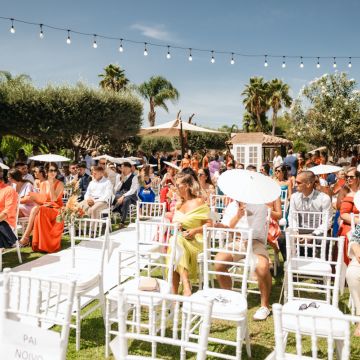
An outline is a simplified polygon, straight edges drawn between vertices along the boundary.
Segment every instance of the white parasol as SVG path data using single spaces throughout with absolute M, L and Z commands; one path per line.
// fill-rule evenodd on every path
M 130 156 L 126 158 L 129 159 L 133 161 L 143 160 L 143 158 L 133 156 Z
M 105 154 L 104 155 L 100 155 L 93 158 L 93 160 L 97 160 L 104 159 L 107 161 L 112 162 L 116 162 L 113 160 L 117 159 L 109 155 Z
M 181 168 L 175 164 L 171 162 L 165 161 L 164 162 L 166 165 L 171 167 L 179 171 L 181 171 Z
M 51 154 L 45 154 L 33 156 L 29 158 L 30 160 L 42 162 L 66 162 L 70 161 L 70 159 L 66 157 L 59 155 L 49 153 Z
M 142 168 L 146 165 L 149 165 L 151 167 L 155 167 L 158 165 L 152 164 L 147 164 L 143 165 L 138 165 L 137 168 Z
M 333 173 L 340 172 L 338 171 L 342 170 L 342 167 L 331 165 L 329 165 L 321 164 L 308 169 L 307 170 L 312 172 L 316 175 L 328 174 Z
M 9 168 L 8 166 L 1 162 L 0 163 L 0 168 L 6 170 L 10 169 Z
M 267 176 L 251 171 L 239 169 L 235 169 L 226 171 L 219 176 L 217 184 L 224 194 L 235 200 L 249 204 L 265 204 L 273 201 L 280 197 L 281 189 L 277 182 Z

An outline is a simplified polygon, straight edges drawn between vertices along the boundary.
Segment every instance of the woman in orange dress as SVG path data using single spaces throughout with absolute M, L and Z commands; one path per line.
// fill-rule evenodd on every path
M 33 231 L 32 247 L 33 251 L 41 251 L 51 253 L 60 250 L 61 246 L 61 239 L 65 223 L 56 221 L 60 209 L 63 205 L 62 201 L 64 186 L 62 182 L 56 179 L 58 168 L 55 163 L 48 163 L 45 168 L 47 172 L 47 180 L 40 184 L 40 194 L 35 193 L 31 195 L 38 204 L 38 206 L 34 207 L 30 215 L 28 226 L 20 242 L 24 246 L 28 245 L 31 232 Z
M 198 173 L 199 167 L 199 162 L 198 158 L 196 154 L 194 154 L 191 159 L 191 163 L 190 167 L 196 172 L 194 173 Z

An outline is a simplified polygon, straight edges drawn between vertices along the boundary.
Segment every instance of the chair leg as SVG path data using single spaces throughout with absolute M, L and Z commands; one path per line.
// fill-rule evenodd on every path
M 80 295 L 76 296 L 76 351 L 78 351 L 80 350 L 80 346 L 81 328 L 81 310 L 80 299 Z
M 106 319 L 105 321 L 106 315 L 106 302 L 104 294 L 103 285 L 101 280 L 100 279 L 99 288 L 99 298 L 100 306 L 102 314 L 103 320 L 104 320 L 104 324 L 106 327 Z
M 237 324 L 236 333 L 236 360 L 241 360 L 242 349 L 243 341 L 243 330 L 245 330 L 245 329 L 244 325 L 240 323 Z
M 107 358 L 109 357 L 109 353 L 110 335 L 110 329 L 111 327 L 109 317 L 110 319 L 110 300 L 107 299 L 106 302 L 105 322 L 105 358 Z
M 247 322 L 246 323 L 246 333 L 245 337 L 246 347 L 246 351 L 249 358 L 251 358 L 251 348 L 250 335 L 249 328 Z
M 20 248 L 18 239 L 16 242 L 16 249 L 18 257 L 19 263 L 22 264 L 22 260 Z
M 0 248 L 0 272 L 2 272 L 2 253 L 3 249 Z

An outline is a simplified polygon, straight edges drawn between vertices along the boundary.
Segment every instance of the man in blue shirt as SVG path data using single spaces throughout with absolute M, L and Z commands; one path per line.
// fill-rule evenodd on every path
M 284 160 L 282 164 L 290 168 L 290 170 L 291 176 L 295 176 L 297 175 L 298 163 L 297 157 L 293 154 L 293 150 L 290 148 L 288 151 L 287 155 Z

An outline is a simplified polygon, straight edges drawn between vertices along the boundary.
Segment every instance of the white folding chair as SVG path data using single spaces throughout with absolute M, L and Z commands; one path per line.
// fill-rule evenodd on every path
M 4 331 L 0 339 L 1 359 L 5 360 L 16 359 L 41 359 L 48 360 L 52 359 L 65 360 L 66 356 L 75 286 L 75 281 L 64 281 L 35 276 L 24 272 L 11 272 L 7 267 L 4 271 L 3 293 L 4 297 L 2 324 Z M 49 326 L 57 325 L 61 327 L 61 332 L 49 330 L 41 326 L 45 324 Z
M 137 242 L 130 248 L 121 248 L 118 250 L 119 258 L 118 287 L 124 288 L 125 293 L 137 291 L 142 277 L 142 271 L 146 272 L 147 277 L 151 277 L 157 275 L 163 278 L 157 278 L 160 294 L 167 294 L 171 292 L 175 255 L 176 242 L 178 230 L 178 224 L 162 223 L 150 221 L 141 221 L 137 220 L 136 225 Z M 108 357 L 109 351 L 110 337 L 113 333 L 111 326 L 116 320 L 116 312 L 117 288 L 113 288 L 106 297 L 105 339 L 105 356 Z M 140 310 L 137 303 L 133 303 L 133 316 L 140 316 Z M 140 306 L 149 306 L 145 298 L 144 301 L 140 301 Z M 157 316 L 156 312 L 153 316 Z
M 234 325 L 236 328 L 236 339 L 232 340 L 220 338 L 209 337 L 209 342 L 217 344 L 221 344 L 235 347 L 236 351 L 235 356 L 213 351 L 207 351 L 207 355 L 219 358 L 237 360 L 241 359 L 243 341 L 245 340 L 247 353 L 250 358 L 251 355 L 249 333 L 247 325 L 247 285 L 250 268 L 250 260 L 252 256 L 252 229 L 235 229 L 213 228 L 204 226 L 203 231 L 204 253 L 203 257 L 204 265 L 204 282 L 203 289 L 191 295 L 192 299 L 199 301 L 206 299 L 214 299 L 212 319 L 222 320 Z M 241 291 L 227 290 L 213 287 L 217 284 L 213 281 L 216 276 L 228 276 L 232 279 L 232 283 L 237 284 L 241 283 Z M 232 255 L 232 261 L 221 261 L 216 259 L 216 255 L 221 253 Z M 229 271 L 220 271 L 216 266 L 226 265 Z M 193 331 L 189 331 L 189 337 L 194 337 Z M 244 260 L 239 261 L 240 257 Z
M 324 314 L 320 311 L 322 305 L 318 308 L 309 308 L 302 310 L 297 309 L 293 311 L 287 311 L 281 304 L 273 304 L 272 308 L 273 312 L 275 333 L 275 350 L 265 360 L 287 360 L 294 359 L 305 360 L 318 359 L 319 353 L 318 338 L 327 338 L 327 359 L 331 360 L 334 359 L 334 344 L 336 347 L 337 359 L 346 360 L 350 359 L 350 341 L 351 337 L 350 326 L 351 322 L 360 322 L 360 317 L 357 317 L 345 315 L 340 312 Z M 286 333 L 289 322 L 294 323 L 294 329 L 296 345 L 296 354 L 286 352 Z M 311 339 L 311 350 L 305 350 L 302 343 L 303 336 L 309 336 Z M 310 304 L 301 304 L 301 301 L 299 306 L 307 306 Z M 325 349 L 321 349 L 322 354 Z
M 76 329 L 76 351 L 80 350 L 81 325 L 81 321 L 90 314 L 101 307 L 102 314 L 105 320 L 105 301 L 103 283 L 103 278 L 105 257 L 105 253 L 108 248 L 109 239 L 110 219 L 108 218 L 104 220 L 98 219 L 80 219 L 70 226 L 71 248 L 71 269 L 64 269 L 64 273 L 58 276 L 76 280 L 75 297 L 75 324 L 71 324 L 70 327 Z M 94 305 L 83 314 L 81 314 L 81 301 L 85 299 L 90 302 L 95 300 L 100 302 Z M 76 247 L 75 241 L 82 241 Z
M 65 187 L 63 191 L 63 195 L 62 200 L 63 204 L 65 205 L 70 197 L 72 196 L 73 190 L 71 187 Z
M 0 248 L 0 273 L 2 270 L 2 256 L 13 251 L 16 251 L 17 253 L 18 259 L 20 264 L 22 263 L 22 259 L 21 254 L 19 240 L 17 239 L 13 247 L 11 248 Z M 17 226 L 19 217 L 19 210 L 20 198 L 18 198 L 16 213 L 16 220 L 15 224 L 16 224 L 14 229 L 12 229 L 16 237 L 17 238 L 18 238 L 18 230 Z
M 220 222 L 222 218 L 227 205 L 228 205 L 231 200 L 230 198 L 225 195 L 220 195 L 210 194 L 210 208 L 211 212 L 216 219 L 216 222 Z
M 115 359 L 119 360 L 142 359 L 167 359 L 169 355 L 169 348 L 179 348 L 176 358 L 183 360 L 186 358 L 186 352 L 191 352 L 196 354 L 196 360 L 205 360 L 208 342 L 208 338 L 212 308 L 212 300 L 204 299 L 200 301 L 184 296 L 147 292 L 124 293 L 123 289 L 118 289 L 118 307 L 117 316 L 118 330 L 116 333 L 117 337 L 113 340 L 111 346 Z M 134 302 L 141 303 L 145 298 L 148 305 L 148 315 L 150 330 L 148 333 L 133 332 L 128 329 L 134 328 L 142 328 L 142 322 L 148 321 L 137 316 L 136 321 L 128 321 L 128 309 Z M 129 355 L 131 348 L 130 342 L 136 342 L 140 341 L 150 344 L 152 349 L 156 348 L 154 353 L 145 356 L 133 356 Z M 195 318 L 199 320 L 200 324 L 196 338 L 190 341 L 187 334 L 190 330 Z M 169 311 L 169 309 L 173 309 L 173 315 L 171 318 L 171 323 L 166 315 Z M 161 318 L 157 318 L 152 315 L 159 311 L 160 306 Z M 162 348 L 156 344 L 163 344 L 167 346 Z M 156 331 L 158 327 L 162 331 Z
M 166 207 L 165 203 L 147 202 L 142 202 L 138 201 L 136 205 L 136 219 L 139 220 L 145 220 L 158 221 L 163 222 L 165 217 L 166 209 Z

